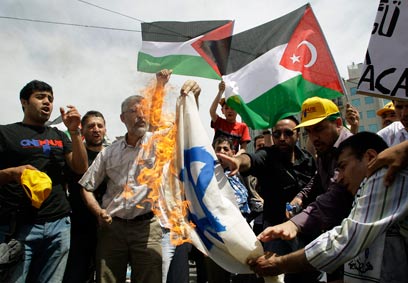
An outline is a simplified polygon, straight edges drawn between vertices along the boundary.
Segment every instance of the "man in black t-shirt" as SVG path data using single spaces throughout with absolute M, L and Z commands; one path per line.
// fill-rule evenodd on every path
M 25 252 L 25 259 L 11 276 L 10 282 L 61 282 L 64 272 L 68 255 L 70 238 L 70 221 L 69 216 L 70 208 L 63 185 L 63 169 L 67 164 L 75 173 L 82 174 L 87 170 L 87 154 L 81 138 L 79 129 L 80 121 L 80 115 L 74 106 L 68 105 L 68 112 L 61 107 L 60 111 L 62 119 L 72 138 L 71 142 L 65 133 L 57 129 L 44 125 L 49 119 L 53 109 L 53 94 L 52 87 L 44 82 L 35 80 L 28 83 L 20 92 L 20 100 L 24 114 L 23 121 L 7 125 L 0 125 L 0 242 L 4 242 L 11 226 L 10 220 L 12 215 L 16 216 L 16 228 L 14 236 L 24 244 Z M 47 174 L 52 179 L 52 189 L 50 194 L 38 209 L 31 205 L 31 201 L 25 192 L 21 184 L 21 175 L 25 169 L 36 169 Z
M 291 201 L 296 195 L 312 178 L 316 170 L 315 162 L 311 154 L 297 146 L 299 131 L 295 128 L 299 123 L 294 116 L 290 116 L 278 121 L 272 129 L 272 136 L 274 145 L 270 147 L 264 147 L 251 154 L 243 154 L 234 158 L 234 160 L 225 160 L 225 162 L 237 162 L 239 171 L 244 175 L 252 175 L 256 177 L 261 188 L 260 194 L 264 201 L 263 212 L 264 228 L 282 223 L 286 221 L 286 203 Z M 302 247 L 314 237 L 306 238 L 305 234 L 299 237 L 291 241 L 278 240 L 265 243 L 264 248 L 267 251 L 272 251 L 278 254 L 287 254 Z M 298 282 L 318 282 L 319 272 L 304 272 L 306 273 L 285 274 L 285 283 Z M 230 168 L 235 168 L 235 165 Z
M 95 271 L 96 239 L 97 219 L 90 211 L 84 202 L 81 195 L 82 187 L 78 182 L 82 175 L 76 174 L 69 169 L 67 175 L 68 185 L 68 198 L 72 209 L 71 218 L 71 245 L 67 265 L 64 276 L 63 283 L 94 282 Z M 81 130 L 88 156 L 88 165 L 90 165 L 99 153 L 107 144 L 105 139 L 106 129 L 106 123 L 103 114 L 98 111 L 88 111 L 81 120 Z M 106 189 L 106 182 L 103 182 L 94 193 L 99 203 L 101 203 L 101 199 Z

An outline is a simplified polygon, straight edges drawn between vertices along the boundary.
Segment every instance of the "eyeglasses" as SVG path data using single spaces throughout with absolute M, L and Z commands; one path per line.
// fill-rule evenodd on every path
M 275 138 L 277 138 L 281 137 L 282 133 L 287 137 L 290 137 L 294 135 L 294 131 L 292 130 L 286 129 L 282 131 L 280 130 L 276 130 L 272 132 L 272 136 Z

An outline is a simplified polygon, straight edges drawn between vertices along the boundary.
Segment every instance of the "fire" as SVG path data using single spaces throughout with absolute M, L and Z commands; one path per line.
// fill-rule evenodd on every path
M 170 230 L 170 236 L 171 240 L 174 245 L 179 245 L 185 242 L 191 242 L 188 235 L 189 229 L 195 225 L 186 221 L 188 203 L 184 198 L 184 193 L 178 179 L 178 174 L 175 161 L 177 145 L 176 142 L 177 128 L 174 122 L 174 113 L 163 114 L 162 109 L 168 88 L 162 89 L 157 89 L 153 81 L 143 92 L 145 99 L 142 107 L 149 124 L 153 127 L 155 133 L 146 146 L 146 150 L 155 148 L 155 160 L 154 165 L 150 168 L 144 168 L 138 176 L 137 181 L 141 184 L 146 184 L 151 189 L 148 198 L 154 213 L 163 221 L 168 223 Z M 123 191 L 125 195 L 126 187 Z

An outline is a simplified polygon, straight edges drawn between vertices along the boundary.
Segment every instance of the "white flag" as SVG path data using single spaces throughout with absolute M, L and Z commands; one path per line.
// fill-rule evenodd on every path
M 190 96 L 180 97 L 177 102 L 177 164 L 186 198 L 189 202 L 189 217 L 196 227 L 190 231 L 190 236 L 195 246 L 202 252 L 210 257 L 220 266 L 232 273 L 253 273 L 246 263 L 248 258 L 254 258 L 263 255 L 263 248 L 237 206 L 233 191 L 222 168 L 218 162 L 210 141 L 202 124 L 200 118 L 194 98 Z

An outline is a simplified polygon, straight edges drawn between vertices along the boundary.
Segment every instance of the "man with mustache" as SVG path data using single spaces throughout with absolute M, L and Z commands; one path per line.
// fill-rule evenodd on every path
M 115 142 L 100 153 L 79 182 L 83 188 L 82 192 L 88 207 L 97 218 L 100 225 L 97 234 L 97 255 L 96 278 L 97 282 L 125 282 L 127 265 L 131 267 L 131 282 L 158 283 L 162 282 L 162 229 L 157 217 L 152 212 L 152 202 L 149 196 L 150 188 L 137 180 L 142 170 L 152 168 L 155 162 L 155 144 L 150 142 L 154 134 L 153 129 L 154 125 L 149 125 L 149 121 L 160 119 L 161 115 L 148 109 L 146 99 L 139 95 L 134 95 L 127 98 L 122 102 L 120 119 L 125 124 L 127 132 L 124 138 Z M 156 74 L 157 82 L 152 101 L 159 101 L 172 72 L 168 70 L 162 70 Z M 186 94 L 191 91 L 195 94 L 201 92 L 199 86 L 194 81 L 188 81 L 182 86 L 181 93 Z M 98 203 L 93 193 L 105 179 L 107 183 L 107 188 L 102 200 L 102 204 Z
M 68 198 L 71 205 L 71 239 L 70 250 L 63 282 L 65 283 L 90 282 L 94 282 L 95 270 L 96 238 L 97 224 L 97 220 L 93 214 L 89 211 L 82 198 L 81 193 L 82 187 L 77 183 L 82 176 L 74 173 L 69 169 L 67 173 L 68 185 Z M 106 129 L 106 124 L 105 119 L 102 113 L 98 111 L 90 110 L 81 118 L 81 131 L 84 141 L 88 157 L 88 165 L 90 165 L 99 153 L 107 144 L 105 139 Z M 102 196 L 106 189 L 106 184 L 104 181 L 94 193 L 98 202 L 101 202 Z

